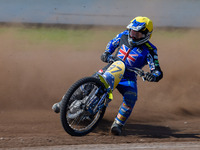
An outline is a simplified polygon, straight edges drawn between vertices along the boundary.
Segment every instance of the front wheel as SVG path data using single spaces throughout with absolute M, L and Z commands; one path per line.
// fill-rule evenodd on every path
M 63 127 L 66 132 L 73 136 L 82 136 L 87 134 L 91 132 L 96 127 L 99 122 L 103 117 L 106 109 L 105 102 L 105 87 L 99 79 L 92 77 L 88 77 L 81 79 L 74 83 L 63 97 L 61 105 L 61 109 L 60 114 L 61 122 Z

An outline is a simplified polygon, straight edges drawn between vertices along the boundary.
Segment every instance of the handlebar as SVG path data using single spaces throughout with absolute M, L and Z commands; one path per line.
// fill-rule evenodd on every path
M 138 76 L 142 77 L 142 78 L 144 82 L 146 80 L 145 76 L 147 72 L 146 72 L 141 69 L 134 67 L 136 68 L 130 69 L 126 69 L 129 71 L 135 72 Z
M 147 80 L 146 79 L 145 76 L 147 72 L 146 72 L 141 69 L 137 68 L 129 69 L 131 68 L 127 69 L 127 70 L 135 73 L 139 76 L 142 77 L 143 81 Z M 110 54 L 109 63 L 114 63 L 112 62 L 118 61 L 118 60 L 123 62 L 124 61 L 118 58 L 115 58 L 111 55 Z

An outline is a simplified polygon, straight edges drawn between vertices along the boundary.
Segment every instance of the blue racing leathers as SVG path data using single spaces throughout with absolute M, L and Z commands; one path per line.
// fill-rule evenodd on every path
M 115 52 L 115 56 L 119 59 L 124 60 L 126 68 L 124 75 L 122 79 L 118 85 L 117 88 L 119 91 L 123 96 L 123 102 L 115 119 L 119 124 L 124 125 L 131 113 L 137 99 L 137 81 L 136 77 L 137 75 L 133 72 L 127 70 L 135 67 L 139 68 L 143 68 L 144 66 L 148 64 L 150 69 L 150 71 L 155 77 L 154 82 L 157 82 L 162 78 L 163 74 L 160 68 L 159 62 L 158 61 L 157 48 L 151 43 L 149 41 L 141 45 L 137 46 L 131 46 L 128 42 L 128 30 L 125 30 L 125 31 L 119 34 L 107 44 L 107 46 L 105 52 L 114 55 L 113 53 Z

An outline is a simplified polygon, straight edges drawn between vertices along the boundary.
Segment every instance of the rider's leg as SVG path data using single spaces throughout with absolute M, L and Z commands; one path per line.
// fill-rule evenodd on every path
M 111 132 L 116 135 L 120 135 L 122 131 L 122 127 L 124 126 L 132 111 L 134 106 L 137 99 L 137 87 L 135 82 L 131 81 L 127 84 L 125 84 L 121 85 L 121 84 L 117 87 L 120 92 L 123 96 L 123 101 L 119 109 L 119 111 L 111 127 Z M 131 85 L 133 86 L 129 87 Z M 128 86 L 126 85 L 130 85 Z M 133 83 L 130 83 L 131 82 Z
M 80 88 L 78 88 L 76 92 L 72 95 L 72 99 L 76 99 L 79 100 L 83 99 L 84 96 L 88 94 L 91 90 L 93 85 L 89 84 L 85 84 L 85 85 L 80 86 Z M 60 101 L 54 104 L 53 103 L 52 109 L 55 113 L 59 113 L 60 111 L 60 107 L 63 99 L 63 97 Z
M 79 88 L 81 90 L 77 90 L 76 94 L 75 94 L 74 98 L 79 99 L 81 99 L 83 96 L 83 94 L 86 94 L 90 92 L 92 88 L 92 85 L 88 85 L 86 84 L 84 85 Z M 60 112 L 60 108 L 62 101 L 63 97 L 60 101 L 54 104 L 53 103 L 52 109 L 55 113 L 59 113 Z M 110 65 L 109 63 L 108 65 L 107 65 L 102 69 L 99 70 L 99 73 L 102 74 L 103 74 Z M 98 78 L 98 75 L 99 74 L 95 73 L 91 76 L 97 78 Z

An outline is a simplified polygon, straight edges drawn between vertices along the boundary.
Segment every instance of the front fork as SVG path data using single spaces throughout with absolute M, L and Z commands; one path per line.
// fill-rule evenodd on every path
M 112 94 L 111 90 L 112 91 L 110 88 L 105 89 L 107 90 L 106 91 L 102 96 L 100 100 L 99 99 L 96 95 L 99 91 L 100 88 L 101 90 L 101 87 L 99 88 L 94 92 L 96 93 L 92 95 L 94 96 L 90 98 L 92 98 L 88 103 L 86 107 L 86 110 L 90 112 L 90 114 L 95 114 L 105 106 L 106 108 L 108 105 L 108 104 L 112 99 L 109 98 L 113 96 L 111 96 Z

